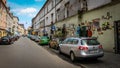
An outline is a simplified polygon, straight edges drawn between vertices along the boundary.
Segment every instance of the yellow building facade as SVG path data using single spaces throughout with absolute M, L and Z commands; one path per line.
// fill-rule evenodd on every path
M 7 13 L 6 0 L 2 0 L 1 2 L 0 0 L 0 37 L 8 35 L 7 34 L 6 30 L 7 24 L 6 19 Z

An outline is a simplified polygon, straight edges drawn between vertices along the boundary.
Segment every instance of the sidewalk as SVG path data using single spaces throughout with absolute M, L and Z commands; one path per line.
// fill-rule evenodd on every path
M 101 65 L 100 66 L 100 67 L 99 67 L 99 65 L 98 64 L 98 68 L 99 68 L 102 67 L 103 68 L 120 68 L 120 54 L 116 54 L 111 52 L 104 52 L 104 57 L 100 59 L 103 61 Z

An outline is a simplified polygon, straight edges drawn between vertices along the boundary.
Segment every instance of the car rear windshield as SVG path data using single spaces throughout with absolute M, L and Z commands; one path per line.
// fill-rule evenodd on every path
M 42 39 L 49 39 L 49 37 L 44 36 L 42 37 L 40 38 Z
M 81 42 L 82 45 L 99 45 L 100 43 L 95 39 L 83 39 Z

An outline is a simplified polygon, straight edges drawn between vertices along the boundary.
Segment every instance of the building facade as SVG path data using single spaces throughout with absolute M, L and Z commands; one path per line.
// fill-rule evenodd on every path
M 116 25 L 116 22 L 120 23 L 120 15 L 119 17 L 120 12 L 117 10 L 120 10 L 120 0 L 107 0 L 103 1 L 99 0 L 98 1 L 92 0 L 96 2 L 96 3 L 93 7 L 93 2 L 89 0 L 88 1 L 88 12 L 87 12 L 83 14 L 81 22 L 84 23 L 86 23 L 90 25 L 87 26 L 94 25 L 92 26 L 91 26 L 93 34 L 93 36 L 98 37 L 98 39 L 103 46 L 103 47 L 106 51 L 113 52 L 114 52 L 114 51 L 118 53 L 119 52 L 120 54 L 120 42 L 117 40 L 120 40 L 120 32 L 116 30 L 119 28 L 120 28 L 120 27 L 114 25 Z
M 25 31 L 24 24 L 19 24 L 18 27 L 18 31 L 19 35 L 24 35 L 25 33 Z
M 7 30 L 10 34 L 14 33 L 12 31 L 13 21 L 14 23 L 13 19 L 13 16 L 9 11 L 7 14 Z
M 50 32 L 52 24 L 53 25 L 55 25 L 56 29 L 60 27 L 61 29 L 65 24 L 67 31 L 67 35 L 70 36 L 75 35 L 76 33 L 76 28 L 79 23 L 81 27 L 85 26 L 85 30 L 86 32 L 88 28 L 89 29 L 92 31 L 92 35 L 93 37 L 97 37 L 100 43 L 102 44 L 105 51 L 114 52 L 119 52 L 120 54 L 120 41 L 119 43 L 120 38 L 118 38 L 120 35 L 118 27 L 120 20 L 120 15 L 119 17 L 120 12 L 118 11 L 120 6 L 120 0 L 47 0 L 43 7 L 42 8 L 39 12 L 34 18 L 32 22 L 34 27 L 34 30 L 37 29 L 39 33 L 44 33 L 45 31 L 49 33 L 47 34 L 51 34 Z M 53 24 L 50 23 L 53 22 Z M 118 25 L 115 24 L 118 23 Z
M 19 23 L 19 18 L 15 16 L 13 16 L 13 22 L 12 31 L 14 35 L 18 35 L 19 34 L 18 29 L 18 23 L 19 25 L 18 21 Z
M 38 35 L 40 33 L 42 33 L 42 35 L 47 32 L 49 35 L 51 30 L 51 23 L 55 24 L 55 23 L 60 21 L 63 20 L 67 19 L 69 17 L 73 16 L 77 14 L 78 10 L 81 10 L 81 7 L 79 7 L 83 4 L 79 1 L 81 0 L 47 0 L 43 7 L 42 8 L 32 21 L 34 29 L 33 27 L 33 29 L 37 31 L 38 31 Z M 71 23 L 73 23 L 72 21 Z
M 19 34 L 18 33 L 18 24 L 19 20 L 18 17 L 14 16 L 13 13 L 10 12 L 10 7 L 7 7 L 6 2 L 6 0 L 0 0 L 0 38 L 4 36 L 11 35 Z
M 6 31 L 7 25 L 6 21 L 7 9 L 6 4 L 6 0 L 0 0 L 0 37 L 5 36 L 7 34 Z

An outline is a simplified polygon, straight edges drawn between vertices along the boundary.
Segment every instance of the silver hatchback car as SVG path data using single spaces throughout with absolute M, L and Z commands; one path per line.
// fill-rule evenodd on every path
M 63 53 L 69 55 L 71 59 L 71 61 L 75 61 L 77 57 L 78 58 L 92 58 L 96 59 L 104 56 L 104 54 L 102 46 L 97 40 L 97 38 L 89 37 L 83 37 L 79 38 L 75 37 L 69 37 L 71 38 L 67 38 L 60 44 L 59 45 L 59 53 Z

